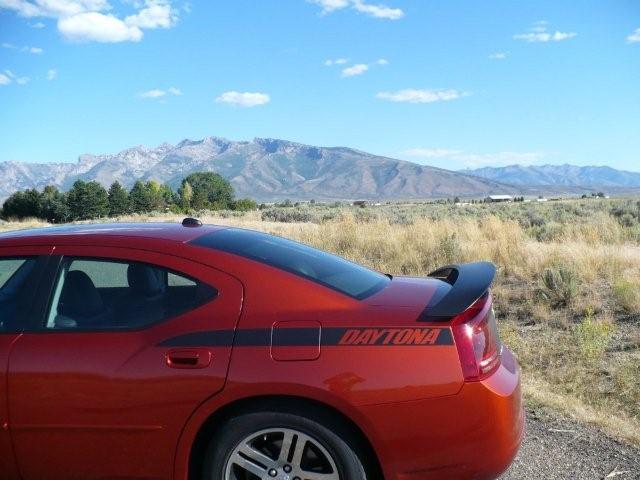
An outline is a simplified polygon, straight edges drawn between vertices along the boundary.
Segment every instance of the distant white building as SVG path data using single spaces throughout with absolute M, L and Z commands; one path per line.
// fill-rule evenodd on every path
M 488 202 L 492 203 L 503 202 L 512 202 L 513 200 L 513 196 L 509 195 L 491 195 L 487 197 L 486 197 L 485 201 Z

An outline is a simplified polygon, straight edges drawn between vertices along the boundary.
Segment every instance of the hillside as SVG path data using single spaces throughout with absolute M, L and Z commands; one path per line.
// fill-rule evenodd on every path
M 183 178 L 194 171 L 215 171 L 230 180 L 239 196 L 247 196 L 261 200 L 296 199 L 406 199 L 473 196 L 478 197 L 493 193 L 519 193 L 519 189 L 493 181 L 466 174 L 379 156 L 348 148 L 338 147 L 316 147 L 282 140 L 257 138 L 252 141 L 235 141 L 214 137 L 208 137 L 202 140 L 184 140 L 174 146 L 166 143 L 155 148 L 134 147 L 112 155 L 81 155 L 76 163 L 39 164 L 10 162 L 0 163 L 0 198 L 5 198 L 17 189 L 40 188 L 50 184 L 67 189 L 77 180 L 96 180 L 106 186 L 116 180 L 129 187 L 137 180 L 155 180 L 176 187 Z
M 512 165 L 504 167 L 488 167 L 471 170 L 464 170 L 460 172 L 469 174 L 490 180 L 520 186 L 528 186 L 580 187 L 614 189 L 640 188 L 640 173 L 618 170 L 605 166 L 576 166 L 564 164 L 565 165 L 554 165 L 532 166 Z

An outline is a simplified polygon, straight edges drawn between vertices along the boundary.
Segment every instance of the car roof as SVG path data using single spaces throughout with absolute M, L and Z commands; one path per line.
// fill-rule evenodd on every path
M 59 244 L 76 244 L 81 237 L 84 241 L 97 241 L 102 238 L 106 240 L 131 238 L 170 241 L 181 243 L 186 243 L 203 235 L 224 229 L 228 227 L 211 225 L 191 226 L 184 226 L 180 223 L 97 223 L 93 224 L 77 224 L 54 227 L 49 227 L 11 231 L 0 234 L 0 246 L 19 245 L 38 245 L 55 243 Z

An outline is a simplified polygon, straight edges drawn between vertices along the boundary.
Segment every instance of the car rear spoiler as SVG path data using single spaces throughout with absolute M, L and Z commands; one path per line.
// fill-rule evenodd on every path
M 446 266 L 427 275 L 445 282 L 438 289 L 421 315 L 419 321 L 443 321 L 461 314 L 487 292 L 495 277 L 497 269 L 492 262 L 478 262 Z

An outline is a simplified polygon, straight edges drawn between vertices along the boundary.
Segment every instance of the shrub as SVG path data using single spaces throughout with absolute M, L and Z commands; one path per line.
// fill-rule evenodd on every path
M 593 310 L 588 309 L 580 324 L 574 328 L 574 332 L 578 345 L 583 356 L 587 360 L 592 361 L 601 359 L 609 344 L 614 331 L 614 327 L 612 323 L 605 321 L 599 321 L 594 318 Z
M 247 198 L 242 198 L 244 199 L 239 199 L 235 201 L 232 205 L 234 210 L 245 212 L 258 209 L 258 204 L 254 200 Z
M 552 306 L 569 306 L 578 295 L 580 286 L 580 279 L 578 275 L 574 270 L 562 265 L 557 267 L 553 267 L 545 269 L 542 275 L 542 279 L 543 289 L 542 294 L 548 300 Z
M 613 293 L 615 301 L 620 308 L 629 314 L 640 313 L 640 285 L 633 282 L 621 279 L 616 281 L 613 285 Z
M 462 249 L 455 233 L 452 233 L 441 238 L 438 247 L 438 252 L 441 256 L 441 260 L 442 264 L 451 264 L 460 262 L 462 255 Z
M 268 221 L 286 223 L 296 223 L 313 222 L 314 216 L 309 212 L 292 208 L 280 209 L 275 209 L 263 210 L 261 216 L 262 221 Z

